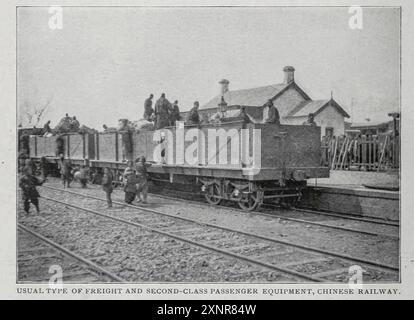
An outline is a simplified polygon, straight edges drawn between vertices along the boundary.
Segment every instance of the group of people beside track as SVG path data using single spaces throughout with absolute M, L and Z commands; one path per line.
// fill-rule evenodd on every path
M 128 161 L 123 175 L 123 179 L 125 196 L 125 203 L 132 204 L 136 198 L 138 203 L 147 204 L 148 184 L 148 179 L 147 168 L 152 165 L 148 163 L 143 155 L 134 161 Z M 36 188 L 37 186 L 41 186 L 46 180 L 47 176 L 46 172 L 41 170 L 41 178 L 37 179 L 33 163 L 29 159 L 21 170 L 21 175 L 19 181 L 19 186 L 22 191 L 22 198 L 24 210 L 27 214 L 30 212 L 30 203 L 35 206 L 37 213 L 40 212 L 38 199 L 40 196 Z M 89 177 L 89 169 L 86 165 L 82 165 L 78 168 L 72 165 L 70 159 L 65 159 L 61 157 L 59 164 L 61 180 L 64 188 L 70 188 L 72 181 L 78 181 L 82 188 L 87 188 L 87 184 Z M 111 196 L 113 189 L 114 176 L 110 168 L 104 168 L 101 182 L 102 188 L 106 195 L 106 199 L 108 208 L 112 208 L 112 200 Z

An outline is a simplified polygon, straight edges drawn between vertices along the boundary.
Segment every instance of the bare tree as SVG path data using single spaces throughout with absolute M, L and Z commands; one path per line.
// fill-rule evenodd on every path
M 49 98 L 46 102 L 42 104 L 34 105 L 29 104 L 27 100 L 25 101 L 20 109 L 19 114 L 19 126 L 39 126 L 51 103 L 53 98 Z

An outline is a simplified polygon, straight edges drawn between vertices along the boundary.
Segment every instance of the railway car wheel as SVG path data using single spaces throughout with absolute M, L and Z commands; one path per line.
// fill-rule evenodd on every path
M 237 202 L 240 208 L 247 211 L 251 211 L 257 209 L 260 205 L 259 196 L 258 198 L 257 192 L 253 192 L 255 193 L 250 193 L 248 194 L 239 201 Z
M 219 205 L 222 199 L 220 197 L 220 189 L 218 185 L 216 184 L 211 184 L 207 189 L 205 195 L 205 197 L 208 203 L 215 205 Z

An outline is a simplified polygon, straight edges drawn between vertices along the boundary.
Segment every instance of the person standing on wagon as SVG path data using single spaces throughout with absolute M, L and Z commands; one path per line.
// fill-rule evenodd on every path
M 175 126 L 176 121 L 182 120 L 181 119 L 180 112 L 178 104 L 178 100 L 175 100 L 173 105 L 172 105 L 169 113 L 170 117 L 170 126 Z
M 196 125 L 200 124 L 200 118 L 198 110 L 199 108 L 199 102 L 197 101 L 195 101 L 193 107 L 188 114 L 187 120 L 186 123 L 188 125 Z
M 146 158 L 143 156 L 136 160 L 136 164 L 135 168 L 138 182 L 137 195 L 137 203 L 141 202 L 141 200 L 143 204 L 147 204 L 148 184 L 148 179 L 147 168 L 151 166 L 151 164 L 147 163 L 146 162 Z M 142 200 L 141 197 L 141 192 L 142 194 Z
M 146 99 L 144 103 L 144 114 L 143 118 L 148 121 L 151 121 L 153 113 L 154 113 L 154 109 L 152 108 L 152 104 L 153 94 L 150 94 L 149 98 Z
M 272 100 L 270 98 L 263 109 L 263 123 L 278 124 L 280 124 L 280 118 L 279 113 L 277 109 L 274 105 Z
M 165 98 L 165 93 L 162 93 L 161 97 L 158 99 L 155 105 L 155 113 L 156 119 L 155 126 L 155 130 L 158 130 L 163 128 L 169 126 L 170 122 L 169 121 L 169 110 L 171 109 L 171 105 L 169 101 Z

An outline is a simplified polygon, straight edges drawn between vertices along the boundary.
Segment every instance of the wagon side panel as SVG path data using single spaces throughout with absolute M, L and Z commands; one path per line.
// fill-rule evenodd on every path
M 99 160 L 102 161 L 115 162 L 117 157 L 117 147 L 116 149 L 117 134 L 115 133 L 99 133 L 97 139 L 97 146 L 98 150 L 96 152 L 100 153 L 99 154 Z

